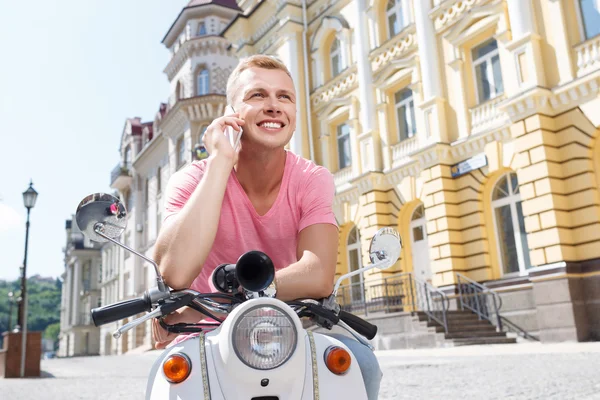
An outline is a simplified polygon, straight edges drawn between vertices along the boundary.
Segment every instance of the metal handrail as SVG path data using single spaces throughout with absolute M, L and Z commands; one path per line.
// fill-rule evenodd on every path
M 420 307 L 425 312 L 429 319 L 429 320 L 433 319 L 434 320 L 444 327 L 445 333 L 448 333 L 447 312 L 449 308 L 449 299 L 447 295 L 442 291 L 437 288 L 428 282 L 423 281 L 413 276 L 413 279 L 416 285 L 423 286 L 426 292 L 427 306 L 426 308 Z M 440 311 L 434 310 L 434 304 L 431 303 L 433 299 L 432 294 L 438 294 L 441 298 L 441 307 L 442 307 Z
M 500 316 L 499 310 L 502 305 L 502 301 L 498 294 L 486 287 L 457 272 L 456 271 L 457 284 L 459 291 L 460 304 L 463 311 L 466 308 L 470 310 L 476 314 L 480 320 L 485 319 L 489 321 L 493 324 L 494 322 L 493 318 L 495 318 L 498 330 L 502 332 L 502 320 Z M 488 304 L 488 295 L 491 296 L 494 316 L 490 315 Z M 467 295 L 464 289 L 461 281 L 465 281 Z
M 446 333 L 448 332 L 447 313 L 450 304 L 448 296 L 443 292 L 428 282 L 422 281 L 414 277 L 413 273 L 406 272 L 392 275 L 380 279 L 340 286 L 337 293 L 337 300 L 343 310 L 350 312 L 362 312 L 367 316 L 369 312 L 378 311 L 388 312 L 407 311 L 424 311 L 429 321 L 433 320 L 443 326 Z

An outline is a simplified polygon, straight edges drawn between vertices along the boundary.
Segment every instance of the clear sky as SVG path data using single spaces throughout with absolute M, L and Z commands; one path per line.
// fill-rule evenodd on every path
M 22 1 L 0 0 L 0 279 L 17 279 L 24 254 L 26 210 L 21 196 L 31 180 L 39 194 L 36 206 L 31 211 L 27 275 L 60 276 L 64 269 L 62 248 L 66 245 L 65 222 L 75 211 L 80 199 L 92 192 L 109 191 L 110 172 L 119 161 L 118 146 L 126 118 L 138 116 L 144 121 L 152 121 L 161 101 L 165 101 L 169 95 L 167 76 L 162 72 L 170 57 L 161 41 L 174 20 L 189 0 L 66 0 Z

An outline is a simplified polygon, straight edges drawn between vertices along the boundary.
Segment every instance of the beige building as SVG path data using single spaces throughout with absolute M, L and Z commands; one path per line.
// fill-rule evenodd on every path
M 431 293 L 449 299 L 451 309 L 461 305 L 460 293 L 475 288 L 502 301 L 501 315 L 543 341 L 600 339 L 600 148 L 597 138 L 600 124 L 600 7 L 597 0 L 315 0 L 311 1 L 193 0 L 184 8 L 162 41 L 173 55 L 164 71 L 172 85 L 169 98 L 150 122 L 135 118 L 126 120 L 120 147 L 121 161 L 111 175 L 111 185 L 124 200 L 131 215 L 124 242 L 149 255 L 160 227 L 163 190 L 170 176 L 197 155 L 193 150 L 207 124 L 225 110 L 225 82 L 238 58 L 257 53 L 273 55 L 285 62 L 293 75 L 298 95 L 298 123 L 289 149 L 328 168 L 334 173 L 336 188 L 335 213 L 341 227 L 338 275 L 368 262 L 367 247 L 372 234 L 385 225 L 395 227 L 402 234 L 404 248 L 400 261 L 390 270 L 357 275 L 341 293 L 341 300 L 378 319 L 384 303 L 387 311 L 412 311 L 403 283 L 408 275 L 428 286 Z M 111 245 L 103 246 L 102 304 L 137 296 L 153 281 L 153 272 L 144 261 Z M 110 335 L 117 325 L 101 327 L 100 352 L 104 355 L 151 347 L 148 325 L 115 341 Z M 486 285 L 465 284 L 469 279 Z
M 66 221 L 66 245 L 63 250 L 64 254 L 65 270 L 62 276 L 63 281 L 61 297 L 61 313 L 58 356 L 63 357 L 91 355 L 99 355 L 99 329 L 93 325 L 89 310 L 100 305 L 100 276 L 102 268 L 101 251 L 99 245 L 85 238 L 72 219 Z

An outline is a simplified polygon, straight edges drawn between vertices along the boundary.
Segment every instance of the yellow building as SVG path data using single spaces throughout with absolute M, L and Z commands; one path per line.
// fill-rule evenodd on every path
M 231 50 L 238 58 L 257 53 L 276 55 L 289 66 L 298 88 L 300 115 L 291 149 L 328 167 L 334 173 L 337 190 L 335 212 L 341 227 L 338 274 L 368 262 L 368 244 L 373 233 L 383 226 L 398 227 L 404 245 L 402 257 L 392 270 L 371 272 L 352 281 L 360 289 L 351 291 L 354 300 L 375 300 L 370 288 L 379 286 L 382 279 L 407 271 L 451 296 L 457 292 L 458 273 L 494 289 L 503 298 L 502 314 L 545 341 L 600 339 L 600 150 L 597 139 L 600 123 L 600 6 L 596 0 L 363 0 L 265 1 L 239 0 L 241 11 L 221 34 L 232 44 Z

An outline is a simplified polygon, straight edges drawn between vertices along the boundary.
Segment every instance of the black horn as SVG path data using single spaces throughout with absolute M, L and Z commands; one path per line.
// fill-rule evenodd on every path
M 245 289 L 252 292 L 259 292 L 265 290 L 273 281 L 275 274 L 275 269 L 272 260 L 264 253 L 260 251 L 250 251 L 243 254 L 238 260 L 236 264 L 236 278 L 240 285 Z

